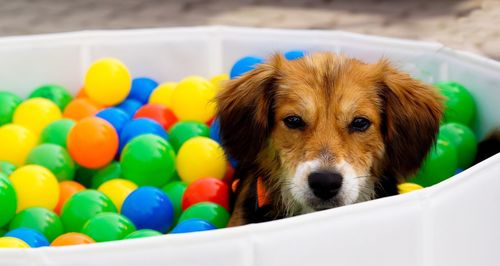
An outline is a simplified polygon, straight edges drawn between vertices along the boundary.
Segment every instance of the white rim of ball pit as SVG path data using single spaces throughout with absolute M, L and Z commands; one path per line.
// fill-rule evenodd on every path
M 421 266 L 498 265 L 500 240 L 500 155 L 497 155 L 435 186 L 410 193 L 271 222 L 204 232 L 164 236 L 67 247 L 27 249 L 0 249 L 0 265 L 219 265 L 396 265 Z M 441 44 L 363 35 L 339 31 L 270 29 L 217 26 L 201 27 L 102 31 L 94 31 L 0 38 L 0 88 L 25 96 L 36 87 L 44 83 L 58 83 L 75 92 L 79 89 L 85 70 L 94 59 L 110 56 L 123 60 L 134 76 L 148 75 L 160 81 L 178 80 L 193 74 L 208 77 L 228 71 L 232 63 L 241 56 L 250 55 L 266 56 L 273 52 L 297 49 L 340 52 L 370 62 L 385 57 L 394 62 L 398 67 L 427 82 L 450 80 L 460 82 L 470 89 L 477 103 L 479 117 L 474 131 L 480 139 L 500 124 L 500 95 L 497 88 L 500 84 L 500 63 L 471 53 L 450 49 Z

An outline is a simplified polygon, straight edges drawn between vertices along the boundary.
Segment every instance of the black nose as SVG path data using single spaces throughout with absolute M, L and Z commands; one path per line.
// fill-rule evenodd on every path
M 314 195 L 320 199 L 327 200 L 333 197 L 337 194 L 341 187 L 342 183 L 342 177 L 339 173 L 327 171 L 321 171 L 317 172 L 313 172 L 309 175 L 308 180 L 309 186 L 313 192 Z

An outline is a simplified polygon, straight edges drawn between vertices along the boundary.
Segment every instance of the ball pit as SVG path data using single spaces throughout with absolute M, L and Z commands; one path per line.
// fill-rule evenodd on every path
M 71 233 L 66 233 L 61 235 L 58 237 L 53 241 L 52 240 L 51 246 L 68 246 L 75 245 L 88 244 L 95 243 L 95 240 L 94 240 L 90 237 L 84 234 L 80 233 L 70 232 Z
M 35 89 L 27 98 L 44 98 L 50 100 L 58 106 L 60 110 L 64 110 L 67 105 L 72 101 L 72 97 L 69 91 L 65 88 L 59 85 L 51 84 L 46 84 L 48 85 L 43 85 Z
M 131 90 L 127 98 L 136 100 L 142 103 L 143 104 L 147 103 L 150 97 L 151 93 L 155 90 L 158 85 L 158 83 L 152 79 L 147 77 L 139 77 L 141 78 L 137 78 L 133 79 L 132 84 Z
M 33 208 L 28 208 L 16 214 L 16 215 L 11 221 L 9 225 L 9 230 L 13 230 L 19 228 L 30 228 L 35 230 L 43 234 L 50 242 L 60 235 L 64 233 L 63 225 L 58 215 L 51 211 L 45 208 L 39 207 L 31 207 Z
M 46 246 L 49 246 L 49 242 L 45 236 L 37 231 L 33 229 L 25 228 L 17 228 L 5 234 L 5 237 L 11 237 L 16 238 L 22 240 L 26 243 L 31 247 L 34 248 Z

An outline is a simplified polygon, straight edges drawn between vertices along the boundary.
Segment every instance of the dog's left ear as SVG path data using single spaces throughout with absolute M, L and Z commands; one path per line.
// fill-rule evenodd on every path
M 383 127 L 386 149 L 388 168 L 396 177 L 403 178 L 408 177 L 418 170 L 436 139 L 443 111 L 443 98 L 435 88 L 412 78 L 408 74 L 400 72 L 390 66 L 388 62 L 384 60 L 377 64 L 382 75 L 382 85 L 380 89 L 380 93 L 385 103 L 385 109 L 383 112 L 383 118 L 384 122 Z

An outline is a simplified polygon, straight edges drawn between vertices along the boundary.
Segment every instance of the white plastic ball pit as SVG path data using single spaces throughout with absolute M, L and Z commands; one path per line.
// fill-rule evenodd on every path
M 272 222 L 198 233 L 165 236 L 68 247 L 28 249 L 0 249 L 0 265 L 218 265 L 380 265 L 389 266 L 498 265 L 500 260 L 500 154 L 435 186 L 415 192 Z M 256 29 L 213 26 L 206 27 L 111 31 L 92 31 L 34 36 L 0 38 L 0 88 L 14 91 L 24 97 L 35 87 L 44 83 L 58 83 L 76 92 L 80 87 L 85 70 L 93 60 L 109 56 L 121 59 L 130 69 L 134 76 L 151 76 L 161 81 L 176 80 L 194 74 L 208 77 L 228 71 L 236 60 L 245 55 L 266 56 L 273 52 L 297 49 L 340 52 L 371 62 L 384 56 L 414 76 L 428 82 L 447 80 L 458 81 L 471 90 L 477 103 L 479 119 L 475 131 L 480 139 L 496 126 L 500 126 L 500 93 L 500 63 L 468 53 L 453 50 L 436 43 L 427 43 L 331 31 Z

